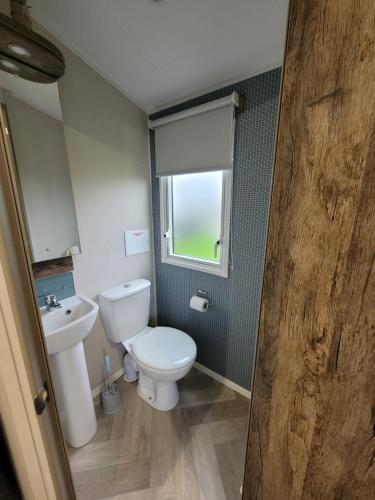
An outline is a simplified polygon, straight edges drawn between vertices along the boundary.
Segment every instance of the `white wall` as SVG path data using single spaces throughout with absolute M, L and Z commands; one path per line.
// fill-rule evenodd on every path
M 101 291 L 120 283 L 138 277 L 146 277 L 154 283 L 153 257 L 152 252 L 129 257 L 124 255 L 123 232 L 128 229 L 151 228 L 151 203 L 148 150 L 148 134 L 146 114 L 36 23 L 33 23 L 33 29 L 57 44 L 66 57 L 66 74 L 58 83 L 63 117 L 67 151 L 70 167 L 82 254 L 74 258 L 74 276 L 76 291 L 96 300 Z M 84 344 L 91 386 L 96 387 L 103 379 L 101 364 L 105 351 L 111 356 L 113 372 L 122 366 L 122 349 L 108 341 L 100 316 Z M 0 0 L 0 11 L 9 15 L 9 2 Z M 152 287 L 151 318 L 155 317 L 155 295 Z
M 101 291 L 128 280 L 144 276 L 154 282 L 153 258 L 151 252 L 128 257 L 124 254 L 124 231 L 130 229 L 151 228 L 151 212 L 147 117 L 142 111 L 67 49 L 62 48 L 66 59 L 66 74 L 58 83 L 62 109 L 67 151 L 69 159 L 82 253 L 74 258 L 74 276 L 76 291 L 96 300 Z M 119 370 L 122 362 L 122 349 L 108 341 L 100 317 L 85 343 L 85 350 L 92 389 L 102 381 L 102 360 L 106 351 L 111 357 L 113 371 Z M 152 314 L 154 315 L 155 299 L 152 293 Z

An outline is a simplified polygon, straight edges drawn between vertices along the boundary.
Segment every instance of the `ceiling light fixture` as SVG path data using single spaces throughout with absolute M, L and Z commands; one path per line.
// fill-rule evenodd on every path
M 0 62 L 3 66 L 9 70 L 13 71 L 17 71 L 19 68 L 16 64 L 11 61 L 7 60 L 0 60 Z
M 48 40 L 32 30 L 32 22 L 28 2 L 31 0 L 9 0 L 11 17 L 0 12 L 0 70 L 8 72 L 12 74 L 31 81 L 39 83 L 51 83 L 56 81 L 65 73 L 65 61 L 62 52 L 53 44 Z
M 30 57 L 31 55 L 29 51 L 23 47 L 19 45 L 12 44 L 8 44 L 8 46 L 9 50 L 13 52 L 13 53 L 23 57 Z

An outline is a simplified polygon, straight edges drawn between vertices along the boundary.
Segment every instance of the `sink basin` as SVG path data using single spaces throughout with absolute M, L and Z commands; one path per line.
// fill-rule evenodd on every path
M 75 447 L 81 447 L 91 440 L 97 431 L 97 426 L 85 355 L 82 341 L 89 335 L 98 314 L 98 305 L 83 295 L 77 295 L 60 301 L 61 308 L 48 311 L 46 306 L 40 309 L 49 358 L 49 362 L 51 370 L 63 433 L 70 446 Z
M 90 332 L 97 316 L 98 312 L 98 305 L 88 298 L 83 295 L 77 295 L 60 301 L 62 308 L 47 311 L 47 307 L 41 308 L 41 315 L 48 352 L 51 355 L 65 350 L 73 346 L 84 339 Z

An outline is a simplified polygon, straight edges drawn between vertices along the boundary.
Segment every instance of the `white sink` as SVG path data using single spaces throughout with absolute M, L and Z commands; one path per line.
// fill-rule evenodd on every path
M 97 426 L 83 345 L 83 340 L 89 335 L 98 314 L 98 305 L 83 295 L 77 295 L 60 301 L 61 308 L 48 311 L 46 306 L 41 308 L 41 315 L 56 395 L 60 418 L 65 438 L 72 447 L 81 447 L 91 440 L 97 431 Z
M 41 309 L 41 314 L 48 352 L 51 355 L 65 350 L 73 346 L 84 339 L 90 332 L 96 319 L 98 312 L 98 304 L 97 304 L 83 295 L 77 295 L 60 301 L 61 308 L 48 311 L 46 306 Z

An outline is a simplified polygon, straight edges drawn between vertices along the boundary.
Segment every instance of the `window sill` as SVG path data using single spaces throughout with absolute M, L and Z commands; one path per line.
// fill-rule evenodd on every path
M 166 257 L 161 257 L 161 263 L 168 264 L 193 270 L 207 273 L 227 278 L 228 276 L 228 269 L 218 265 L 218 266 L 208 264 L 192 259 L 192 260 L 170 256 Z

